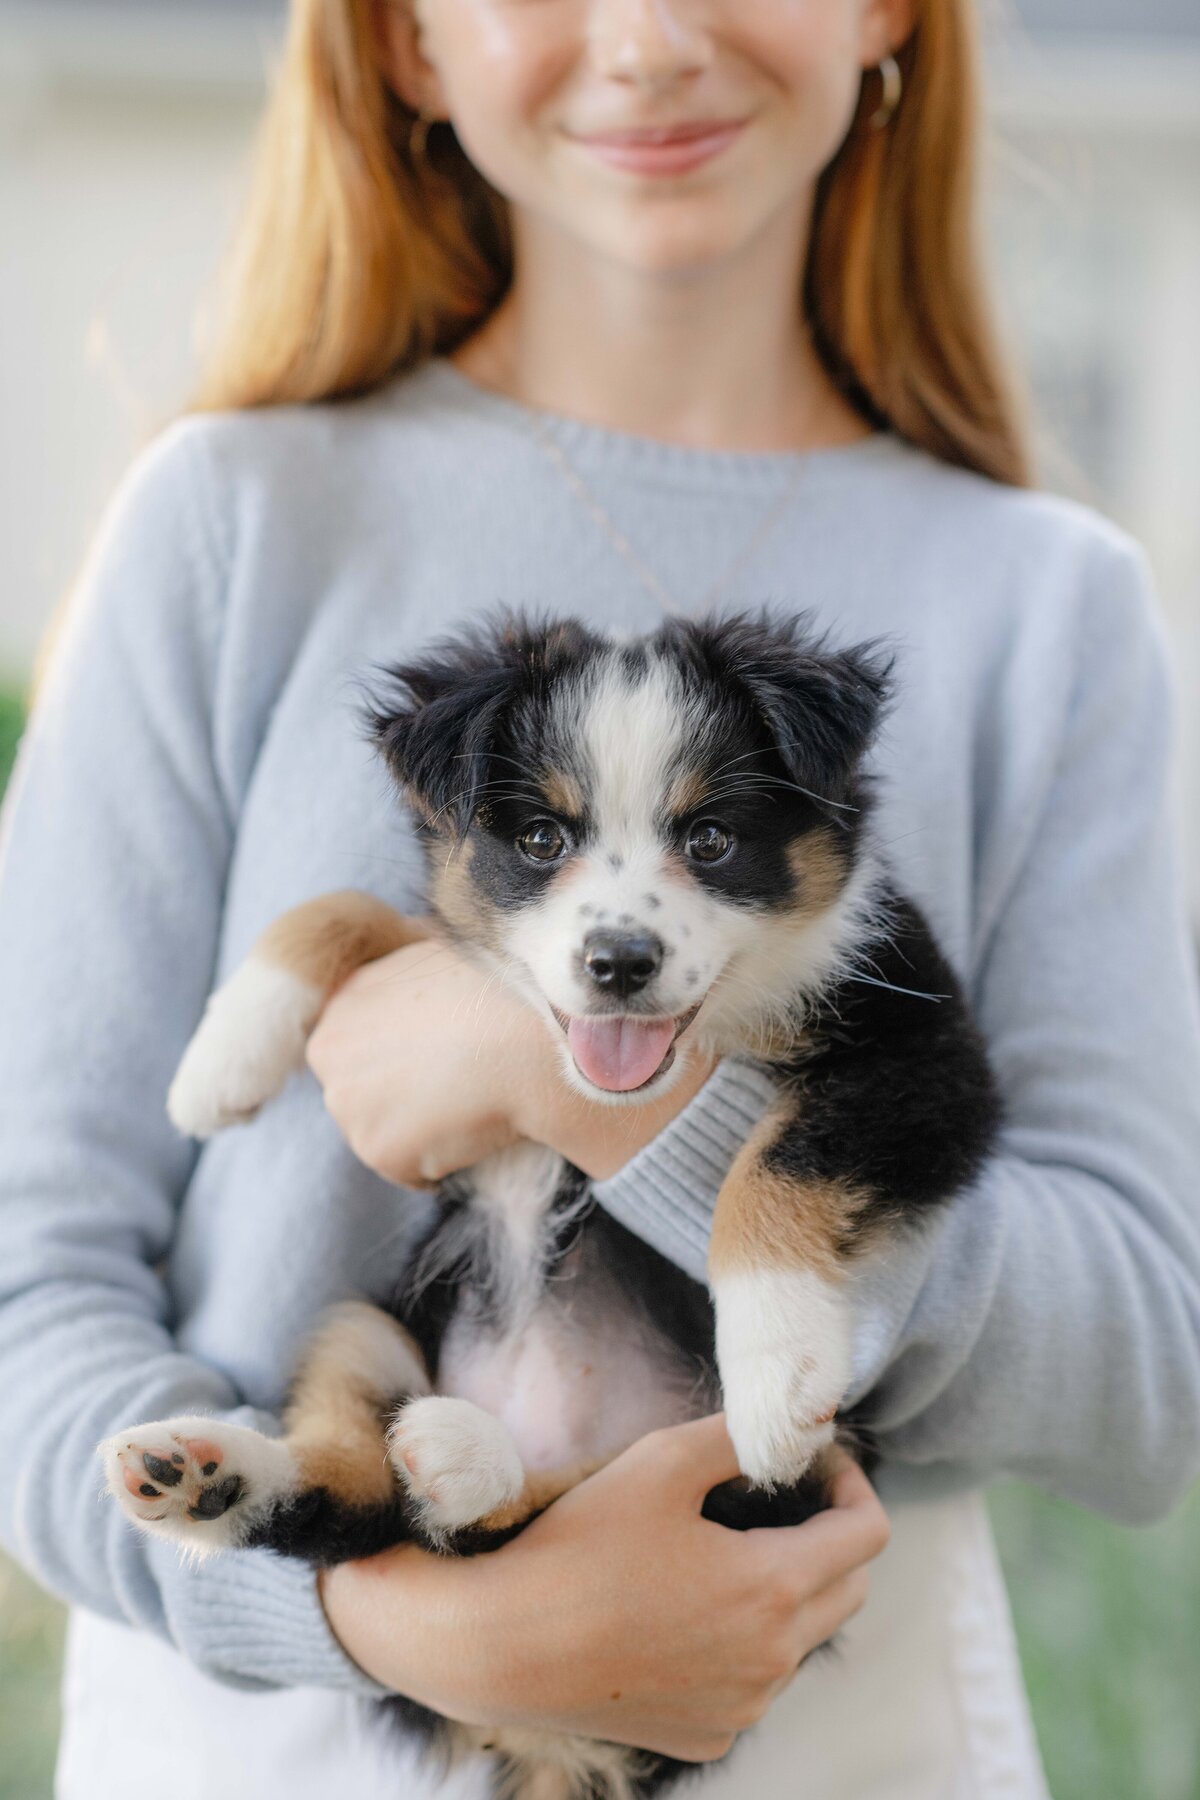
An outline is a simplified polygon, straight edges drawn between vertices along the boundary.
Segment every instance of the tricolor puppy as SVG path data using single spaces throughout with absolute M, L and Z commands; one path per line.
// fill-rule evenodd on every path
M 999 1116 L 984 1049 L 957 983 L 917 909 L 895 890 L 872 839 L 864 759 L 885 700 L 888 672 L 872 646 L 834 652 L 797 622 L 737 619 L 670 623 L 643 641 L 615 645 L 573 622 L 541 627 L 511 619 L 389 671 L 368 723 L 428 846 L 431 920 L 412 921 L 360 892 L 321 897 L 278 920 L 207 1008 L 168 1098 L 175 1123 L 199 1137 L 251 1116 L 303 1062 L 305 1039 L 329 995 L 354 968 L 435 930 L 464 945 L 518 986 L 560 1044 L 564 1076 L 588 1095 L 625 1107 L 666 1089 L 696 1050 L 755 1058 L 775 1076 L 779 1097 L 728 1173 L 715 1207 L 707 1289 L 687 1278 L 597 1208 L 580 1173 L 538 1146 L 503 1151 L 443 1185 L 438 1220 L 409 1262 L 390 1310 L 355 1302 L 333 1313 L 308 1349 L 278 1441 L 201 1416 L 134 1427 L 102 1446 L 113 1494 L 137 1525 L 197 1552 L 253 1544 L 328 1565 L 410 1539 L 459 1555 L 499 1546 L 566 1488 L 650 1429 L 724 1406 L 745 1480 L 713 1491 L 705 1510 L 732 1526 L 799 1520 L 826 1503 L 826 1460 L 851 1367 L 843 1278 L 852 1262 L 945 1203 L 977 1171 Z M 658 1793 L 679 1771 L 669 1760 L 579 1740 L 466 1730 L 401 1701 L 403 1721 L 446 1749 L 493 1752 L 498 1793 L 538 1800 L 621 1800 Z

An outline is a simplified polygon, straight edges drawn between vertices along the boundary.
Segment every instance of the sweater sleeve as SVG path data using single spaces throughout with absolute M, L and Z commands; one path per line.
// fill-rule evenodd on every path
M 4 810 L 0 854 L 0 1430 L 0 1538 L 39 1580 L 66 1600 L 159 1633 L 212 1674 L 251 1686 L 305 1682 L 379 1693 L 341 1651 L 324 1621 L 311 1570 L 256 1551 L 187 1568 L 172 1547 L 140 1537 L 101 1495 L 95 1445 L 126 1423 L 197 1409 L 277 1430 L 274 1421 L 245 1409 L 225 1375 L 175 1348 L 169 1295 L 159 1271 L 196 1155 L 165 1118 L 165 1089 L 211 985 L 232 839 L 231 807 L 214 756 L 213 714 L 218 683 L 223 572 L 201 499 L 201 456 L 193 428 L 185 423 L 140 459 L 111 508 L 71 610 L 21 749 Z
M 1058 757 L 1012 879 L 980 925 L 971 990 L 1005 1099 L 1007 1120 L 996 1154 L 930 1230 L 908 1235 L 859 1267 L 850 1284 L 855 1320 L 854 1378 L 848 1398 L 890 1462 L 935 1467 L 974 1482 L 1008 1473 L 1130 1523 L 1159 1517 L 1181 1498 L 1200 1468 L 1200 1018 L 1171 813 L 1172 700 L 1166 658 L 1141 554 L 1105 541 L 1103 563 L 1081 601 L 1074 694 Z M 702 1248 L 721 1176 L 769 1097 L 759 1076 L 728 1063 L 659 1139 L 598 1190 L 603 1203 L 692 1274 L 703 1276 Z

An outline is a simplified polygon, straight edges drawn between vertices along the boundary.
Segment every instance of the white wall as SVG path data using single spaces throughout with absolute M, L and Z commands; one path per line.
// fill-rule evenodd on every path
M 1030 371 L 1043 421 L 1043 480 L 1097 506 L 1134 534 L 1149 551 L 1171 644 L 1178 697 L 1179 793 L 1193 915 L 1200 934 L 1200 463 L 1200 109 L 1194 107 L 1189 131 L 1168 111 L 1161 130 L 1150 129 L 1145 114 L 1102 125 L 1049 122 L 1040 103 L 1035 117 L 1015 109 L 1003 123 L 1004 147 L 992 160 L 990 215 L 995 261 L 1014 336 Z
M 67 93 L 42 94 L 22 105 L 0 96 L 0 315 L 0 672 L 26 669 L 48 612 L 72 576 L 106 497 L 134 449 L 180 404 L 188 384 L 192 310 L 231 220 L 255 116 L 254 100 L 155 99 L 143 93 Z

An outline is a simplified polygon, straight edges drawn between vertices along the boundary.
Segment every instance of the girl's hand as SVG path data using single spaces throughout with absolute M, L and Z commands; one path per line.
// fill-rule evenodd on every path
M 833 1509 L 798 1527 L 737 1533 L 703 1519 L 699 1511 L 710 1488 L 737 1473 L 737 1462 L 721 1415 L 646 1436 L 603 1470 L 564 1496 L 499 1552 L 467 1560 L 445 1560 L 408 1546 L 323 1573 L 322 1594 L 331 1627 L 353 1660 L 384 1685 L 457 1720 L 489 1728 L 509 1725 L 576 1733 L 638 1746 L 687 1761 L 711 1761 L 727 1752 L 739 1732 L 760 1718 L 806 1656 L 859 1610 L 867 1593 L 866 1563 L 884 1550 L 890 1532 L 885 1513 L 862 1472 L 846 1458 L 835 1481 Z
M 430 939 L 391 954 L 358 970 L 330 1000 L 308 1042 L 307 1061 L 322 1086 L 326 1105 L 359 1159 L 385 1177 L 407 1187 L 427 1186 L 522 1138 L 549 1145 L 595 1180 L 615 1172 L 673 1118 L 709 1077 L 712 1061 L 686 1057 L 677 1082 L 664 1097 L 636 1105 L 616 1106 L 586 1099 L 566 1084 L 562 1054 L 547 1025 L 500 982 L 449 946 Z

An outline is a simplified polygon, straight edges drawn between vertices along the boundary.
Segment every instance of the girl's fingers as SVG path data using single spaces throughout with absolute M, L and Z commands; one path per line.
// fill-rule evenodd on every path
M 831 1503 L 834 1508 L 859 1504 L 875 1498 L 874 1491 L 861 1466 L 840 1446 L 835 1445 L 831 1453 L 834 1463 L 834 1472 L 831 1488 Z
M 890 1539 L 890 1525 L 881 1503 L 862 1469 L 846 1452 L 837 1447 L 830 1508 L 799 1526 L 755 1529 L 744 1534 L 745 1538 L 775 1545 L 783 1559 L 793 1560 L 802 1548 L 809 1569 L 815 1559 L 823 1564 L 822 1572 L 833 1578 L 880 1554 Z M 723 1412 L 650 1434 L 658 1451 L 698 1508 L 714 1487 L 741 1474 Z
M 714 1486 L 740 1476 L 741 1470 L 728 1430 L 724 1413 L 716 1413 L 681 1428 L 685 1436 L 682 1441 L 688 1455 L 688 1491 L 698 1511 Z
M 869 1578 L 867 1570 L 861 1566 L 848 1574 L 837 1578 L 816 1592 L 801 1609 L 797 1618 L 797 1669 L 810 1653 L 833 1638 L 863 1607 L 869 1594 Z
M 796 1526 L 753 1530 L 745 1535 L 756 1541 L 762 1553 L 777 1565 L 782 1578 L 791 1570 L 801 1583 L 834 1579 L 875 1558 L 885 1549 L 890 1537 L 890 1525 L 882 1505 L 862 1470 L 848 1461 L 834 1479 L 831 1508 Z
M 833 1483 L 831 1517 L 852 1519 L 855 1527 L 867 1541 L 866 1557 L 871 1561 L 886 1549 L 891 1537 L 890 1520 L 873 1486 L 860 1466 L 848 1460 L 846 1468 L 839 1473 Z
M 681 1425 L 660 1429 L 642 1440 L 670 1480 L 698 1510 L 713 1487 L 741 1474 L 737 1459 L 722 1412 Z

